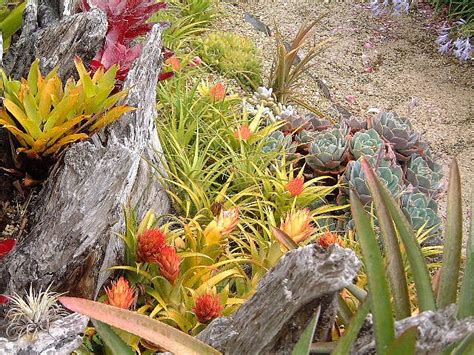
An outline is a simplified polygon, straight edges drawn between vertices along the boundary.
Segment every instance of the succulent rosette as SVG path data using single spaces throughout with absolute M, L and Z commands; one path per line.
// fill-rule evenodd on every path
M 377 155 L 383 147 L 383 142 L 380 137 L 378 133 L 374 129 L 370 129 L 365 131 L 359 131 L 355 133 L 351 140 L 350 146 L 350 150 L 355 159 L 358 159 L 362 156 L 367 156 L 372 157 Z
M 440 165 L 436 164 L 429 155 L 422 156 L 414 153 L 410 158 L 407 164 L 406 175 L 406 179 L 413 187 L 415 191 L 419 191 L 431 197 L 436 195 L 440 191 L 442 174 Z
M 314 135 L 314 139 L 309 146 L 309 152 L 306 158 L 306 163 L 317 173 L 323 174 L 328 173 L 338 174 L 344 170 L 348 155 L 348 151 L 349 145 L 345 135 L 341 131 L 340 129 L 334 128 Z
M 426 229 L 431 229 L 431 233 L 435 233 L 438 231 L 441 224 L 441 220 L 437 213 L 438 213 L 438 205 L 431 197 L 419 192 L 412 193 L 403 195 L 401 200 L 403 211 L 409 220 L 414 229 L 417 230 L 423 227 Z

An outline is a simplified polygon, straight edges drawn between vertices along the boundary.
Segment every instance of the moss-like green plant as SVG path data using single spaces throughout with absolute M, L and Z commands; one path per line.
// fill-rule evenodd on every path
M 257 50 L 253 42 L 247 38 L 236 34 L 221 32 L 214 32 L 205 36 L 201 41 L 200 55 L 204 62 L 227 76 L 237 79 L 243 87 L 247 88 L 251 87 L 256 88 L 261 82 L 261 67 Z

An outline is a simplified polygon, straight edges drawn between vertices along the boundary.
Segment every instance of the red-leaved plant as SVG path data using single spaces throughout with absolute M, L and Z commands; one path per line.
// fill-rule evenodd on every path
M 0 258 L 4 257 L 5 256 L 9 253 L 10 253 L 16 244 L 16 240 L 12 239 L 2 239 L 4 240 L 0 240 Z
M 120 64 L 120 69 L 116 76 L 118 80 L 124 81 L 133 62 L 137 59 L 140 54 L 142 49 L 141 45 L 132 43 L 137 37 L 144 36 L 149 32 L 155 23 L 148 21 L 153 14 L 167 7 L 162 1 L 158 3 L 154 0 L 82 0 L 82 11 L 90 11 L 91 5 L 100 9 L 106 13 L 108 22 L 108 28 L 104 46 L 97 54 L 90 64 L 90 69 L 94 72 L 100 67 L 104 67 L 107 71 L 113 64 Z

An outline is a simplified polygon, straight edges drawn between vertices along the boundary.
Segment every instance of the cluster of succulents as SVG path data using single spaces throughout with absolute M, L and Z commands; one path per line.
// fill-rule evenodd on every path
M 339 204 L 347 201 L 349 188 L 355 189 L 364 205 L 368 207 L 372 201 L 361 165 L 361 160 L 364 156 L 374 168 L 377 174 L 393 196 L 399 200 L 406 214 L 416 228 L 424 227 L 436 233 L 439 222 L 436 204 L 433 199 L 440 190 L 441 171 L 440 166 L 434 162 L 427 144 L 421 140 L 420 134 L 413 129 L 409 119 L 392 112 L 383 112 L 364 121 L 353 117 L 344 119 L 336 124 L 310 114 L 306 115 L 299 114 L 294 107 L 280 105 L 272 96 L 272 90 L 261 87 L 247 103 L 251 112 L 256 111 L 261 104 L 267 109 L 269 121 L 275 122 L 283 121 L 280 130 L 275 132 L 269 138 L 268 151 L 283 147 L 291 153 L 289 159 L 295 159 L 297 165 L 304 170 L 304 177 L 309 178 L 317 176 L 330 176 L 343 183 L 337 198 Z

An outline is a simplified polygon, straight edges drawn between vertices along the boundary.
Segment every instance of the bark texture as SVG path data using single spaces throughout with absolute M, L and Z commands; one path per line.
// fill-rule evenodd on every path
M 474 333 L 474 317 L 459 320 L 456 318 L 457 308 L 454 304 L 440 311 L 426 311 L 414 316 L 396 322 L 396 332 L 398 337 L 411 327 L 417 327 L 418 333 L 416 348 L 417 354 L 432 354 L 439 353 L 451 345 Z M 375 340 L 372 328 L 357 339 L 352 350 L 352 354 L 375 354 Z
M 342 248 L 335 245 L 328 250 L 324 250 L 316 245 L 310 245 L 287 253 L 276 267 L 267 273 L 260 283 L 255 294 L 246 302 L 231 316 L 214 320 L 203 332 L 199 334 L 198 338 L 226 354 L 289 354 L 314 315 L 317 308 L 321 305 L 321 313 L 316 332 L 316 340 L 323 340 L 327 332 L 327 322 L 332 318 L 334 304 L 333 300 L 337 292 L 352 282 L 361 264 L 352 250 Z

